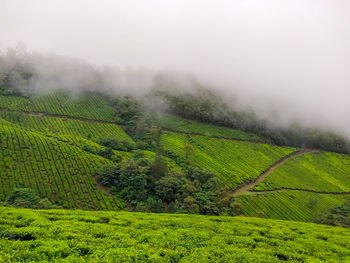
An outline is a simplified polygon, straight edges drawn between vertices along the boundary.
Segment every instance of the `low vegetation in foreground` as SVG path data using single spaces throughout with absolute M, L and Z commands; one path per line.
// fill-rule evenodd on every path
M 38 210 L 7 208 L 0 208 L 0 262 L 155 262 L 281 262 L 285 261 L 298 262 L 350 262 L 350 230 L 338 227 L 325 226 L 314 224 L 255 218 L 166 214 L 135 213 L 125 212 L 93 212 L 77 210 Z

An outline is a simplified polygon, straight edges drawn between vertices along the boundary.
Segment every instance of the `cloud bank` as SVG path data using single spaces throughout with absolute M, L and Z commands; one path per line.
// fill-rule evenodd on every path
M 2 0 L 0 12 L 0 49 L 3 50 L 22 41 L 29 49 L 85 59 L 90 62 L 101 65 L 106 64 L 121 68 L 146 68 L 152 71 L 167 70 L 186 72 L 196 75 L 201 83 L 221 91 L 225 94 L 228 101 L 234 96 L 238 97 L 238 102 L 244 107 L 251 107 L 259 114 L 267 117 L 281 124 L 286 124 L 297 121 L 307 125 L 330 128 L 340 131 L 350 137 L 350 38 L 350 2 L 346 0 L 234 0 L 228 1 L 190 0 L 153 0 L 103 1 L 79 0 L 44 1 Z M 133 90 L 137 90 L 140 82 L 131 78 L 125 82 L 134 81 Z

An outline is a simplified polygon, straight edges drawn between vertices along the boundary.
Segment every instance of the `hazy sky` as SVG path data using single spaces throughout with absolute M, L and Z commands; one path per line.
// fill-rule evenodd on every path
M 274 117 L 288 121 L 299 119 L 305 122 L 337 127 L 350 135 L 350 1 L 346 0 L 186 0 L 127 0 L 123 1 L 55 0 L 1 0 L 0 9 L 0 49 L 4 49 L 21 41 L 25 43 L 29 50 L 49 52 L 81 58 L 94 63 L 160 69 L 173 69 L 195 73 L 201 81 L 226 91 L 228 95 L 238 93 L 242 102 L 251 105 L 260 113 L 268 114 L 277 107 L 279 114 Z

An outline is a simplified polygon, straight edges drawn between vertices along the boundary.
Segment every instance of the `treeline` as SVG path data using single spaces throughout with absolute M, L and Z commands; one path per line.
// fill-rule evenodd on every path
M 30 82 L 33 76 L 32 70 L 31 70 L 29 65 L 26 60 L 22 59 L 23 60 L 14 59 L 16 56 L 16 51 L 9 49 L 6 55 L 2 55 L 0 51 L 0 95 L 9 96 L 22 96 L 26 93 L 25 90 L 29 92 L 30 86 Z
M 160 133 L 160 128 L 155 125 L 155 116 L 148 109 L 142 101 L 138 100 L 134 97 L 129 95 L 122 96 L 111 98 L 111 104 L 115 109 L 116 113 L 116 123 L 124 127 L 125 132 L 136 142 L 136 148 L 145 150 L 156 151 L 159 145 Z
M 259 119 L 253 111 L 237 111 L 233 110 L 218 96 L 207 90 L 199 92 L 187 92 L 176 94 L 168 92 L 164 89 L 161 91 L 154 91 L 155 95 L 163 98 L 168 106 L 169 112 L 185 118 L 241 130 L 255 134 L 263 138 L 268 142 L 282 146 L 292 146 L 296 147 L 317 149 L 342 153 L 350 153 L 350 142 L 343 137 L 330 132 L 319 131 L 314 129 L 309 129 L 298 126 L 285 128 L 272 125 L 266 120 Z

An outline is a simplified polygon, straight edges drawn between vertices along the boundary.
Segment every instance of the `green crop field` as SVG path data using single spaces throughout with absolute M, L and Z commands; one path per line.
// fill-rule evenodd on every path
M 332 208 L 343 204 L 345 201 L 350 199 L 350 195 L 342 195 L 320 194 L 301 191 L 287 190 L 285 191 L 281 191 L 262 193 L 249 193 L 238 196 L 238 198 L 242 205 L 243 214 L 247 216 L 261 216 L 269 218 L 301 221 L 308 222 L 313 222 L 319 219 L 321 215 L 328 211 Z
M 316 153 L 305 154 L 289 160 L 282 165 L 276 168 L 265 180 L 265 181 L 257 185 L 253 190 L 266 190 L 282 188 L 291 188 L 306 189 L 321 192 L 350 192 L 350 156 L 348 155 L 326 152 Z
M 58 114 L 84 118 L 97 120 L 108 121 L 113 121 L 115 113 L 113 108 L 108 105 L 108 101 L 104 98 L 100 96 L 88 95 L 79 95 L 79 97 L 75 97 L 64 93 L 59 92 L 57 93 L 52 93 L 45 95 L 36 96 L 32 98 L 32 100 L 34 107 L 34 111 L 36 111 L 54 114 Z
M 32 111 L 37 112 L 42 112 L 51 114 L 64 115 L 74 117 L 113 122 L 115 116 L 115 112 L 113 108 L 107 104 L 109 103 L 104 97 L 90 94 L 88 95 L 80 95 L 76 97 L 65 92 L 56 92 L 43 95 L 37 95 L 27 98 L 22 97 L 0 96 L 0 108 L 6 108 L 11 110 L 24 111 L 28 112 Z
M 119 212 L 98 212 L 59 210 L 37 210 L 6 208 L 0 208 L 0 262 L 157 262 L 279 262 L 283 261 L 300 262 L 350 262 L 350 230 L 338 227 L 325 226 L 307 223 L 293 222 L 256 218 L 158 214 Z
M 94 176 L 98 168 L 105 164 L 112 164 L 112 161 L 96 154 L 106 148 L 99 144 L 101 139 L 112 138 L 130 142 L 136 147 L 135 141 L 119 126 L 113 123 L 116 114 L 106 98 L 91 94 L 86 94 L 76 98 L 61 91 L 45 95 L 26 97 L 0 96 L 0 201 L 4 201 L 12 190 L 19 187 L 33 188 L 42 198 L 47 197 L 56 204 L 66 208 L 79 208 L 89 210 L 115 210 L 125 205 L 117 197 L 109 195 L 95 180 Z M 170 115 L 164 115 L 157 119 L 156 125 L 164 128 L 160 138 L 160 145 L 168 157 L 165 158 L 169 171 L 180 171 L 185 174 L 187 165 L 200 167 L 211 171 L 223 180 L 233 190 L 243 183 L 254 180 L 276 162 L 297 150 L 296 148 L 276 146 L 262 143 L 259 137 L 241 131 L 193 121 Z M 350 155 L 322 152 L 303 155 L 289 159 L 277 168 L 261 183 L 256 186 L 252 191 L 261 191 L 285 188 L 308 190 L 319 192 L 350 192 Z M 244 215 L 309 222 L 314 222 L 331 209 L 343 204 L 350 196 L 287 190 L 262 193 L 249 192 L 236 197 Z M 147 159 L 154 160 L 156 152 L 140 150 L 133 152 L 132 148 L 121 151 L 113 150 L 116 160 L 126 160 L 134 158 L 142 152 Z M 178 131 L 176 132 L 166 131 L 166 129 Z M 188 198 L 187 203 L 194 199 Z
M 159 116 L 156 123 L 160 127 L 172 130 L 187 133 L 194 133 L 201 134 L 207 136 L 213 136 L 217 137 L 238 139 L 245 140 L 261 141 L 263 140 L 256 135 L 237 130 L 225 127 L 216 126 L 211 124 L 203 123 L 195 121 L 182 118 L 174 115 L 169 115 L 168 114 Z
M 1 149 L 0 156 L 0 179 L 1 183 L 0 194 L 0 199 L 4 200 L 10 191 L 17 187 L 29 187 L 35 189 L 42 197 L 46 197 L 58 204 L 68 208 L 103 209 L 114 209 L 120 205 L 118 201 L 106 196 L 106 192 L 97 190 L 93 176 L 97 168 L 104 164 L 111 162 L 99 156 L 88 153 L 78 148 L 56 140 L 40 135 L 40 134 L 19 129 L 14 125 L 3 120 L 0 120 L 0 145 Z
M 173 153 L 184 160 L 186 159 L 186 150 L 189 163 L 209 170 L 221 177 L 226 182 L 229 187 L 235 188 L 242 183 L 256 178 L 271 165 L 285 156 L 297 150 L 289 147 L 281 147 L 264 144 L 259 144 L 221 139 L 217 139 L 204 136 L 193 136 L 169 132 L 164 132 L 161 137 L 161 143 L 165 150 Z
M 84 121 L 65 118 L 61 118 L 42 116 L 34 116 L 23 112 L 4 111 L 0 112 L 0 117 L 19 126 L 21 128 L 31 131 L 39 132 L 52 137 L 71 139 L 75 144 L 79 144 L 79 138 L 87 139 L 98 143 L 100 139 L 107 137 L 113 137 L 122 140 L 127 140 L 133 143 L 133 141 L 118 125 L 114 124 Z

